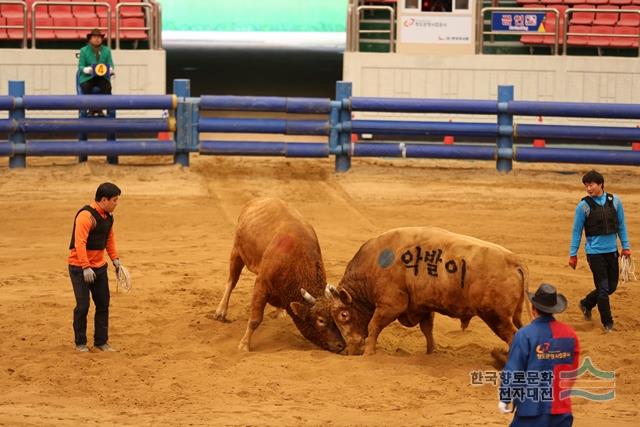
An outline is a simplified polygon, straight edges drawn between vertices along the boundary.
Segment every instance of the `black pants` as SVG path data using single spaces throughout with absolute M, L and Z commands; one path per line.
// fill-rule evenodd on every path
M 593 275 L 595 289 L 586 296 L 583 301 L 587 308 L 591 309 L 597 305 L 601 320 L 603 325 L 608 325 L 613 324 L 613 320 L 610 307 L 609 296 L 614 293 L 617 288 L 619 274 L 618 255 L 617 251 L 612 253 L 600 254 L 591 255 L 587 254 L 587 259 Z
M 69 272 L 73 288 L 76 301 L 73 324 L 76 345 L 83 345 L 87 344 L 87 337 L 86 333 L 87 323 L 87 317 L 90 303 L 89 299 L 90 293 L 95 305 L 95 311 L 94 322 L 95 326 L 94 339 L 94 347 L 107 343 L 108 339 L 108 324 L 110 295 L 108 281 L 107 269 L 108 265 L 106 263 L 104 266 L 94 270 L 96 277 L 94 284 L 89 284 L 84 281 L 83 272 L 83 268 L 69 265 Z
M 103 77 L 96 76 L 85 82 L 80 85 L 82 94 L 94 94 L 93 91 L 94 87 L 99 87 L 99 94 L 111 94 L 112 90 L 111 85 L 109 80 Z

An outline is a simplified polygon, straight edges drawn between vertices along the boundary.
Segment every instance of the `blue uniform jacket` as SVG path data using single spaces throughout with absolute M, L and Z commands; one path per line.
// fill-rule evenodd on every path
M 556 320 L 550 315 L 541 315 L 517 332 L 512 340 L 508 360 L 501 375 L 500 400 L 507 403 L 513 402 L 519 416 L 535 416 L 545 414 L 558 414 L 571 413 L 570 389 L 575 379 L 561 379 L 561 372 L 577 370 L 579 361 L 579 343 L 575 331 L 569 326 Z

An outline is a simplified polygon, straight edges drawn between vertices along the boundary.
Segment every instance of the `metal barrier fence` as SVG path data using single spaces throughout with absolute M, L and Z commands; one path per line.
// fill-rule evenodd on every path
M 520 138 L 549 138 L 579 140 L 586 145 L 620 141 L 625 142 L 640 141 L 640 129 L 633 123 L 630 127 L 521 124 L 514 122 L 514 116 L 541 116 L 600 118 L 640 120 L 640 105 L 557 102 L 517 101 L 513 99 L 513 86 L 499 86 L 497 100 L 414 99 L 351 97 L 351 82 L 336 82 L 336 100 L 311 98 L 212 96 L 190 97 L 190 81 L 174 80 L 174 95 L 111 96 L 107 95 L 54 95 L 34 96 L 24 95 L 24 82 L 9 81 L 9 96 L 0 96 L 0 110 L 9 110 L 9 119 L 0 120 L 0 133 L 9 133 L 7 142 L 0 141 L 0 156 L 10 157 L 10 167 L 26 167 L 26 156 L 48 156 L 127 155 L 174 155 L 174 162 L 189 166 L 189 153 L 196 152 L 205 155 L 227 155 L 309 157 L 335 156 L 335 170 L 342 173 L 350 168 L 352 157 L 391 157 L 495 160 L 498 171 L 509 172 L 513 161 L 640 165 L 640 152 L 629 149 L 546 148 L 516 147 L 513 142 Z M 170 111 L 169 117 L 161 119 L 118 119 L 112 118 L 46 119 L 26 119 L 25 110 L 103 109 L 161 109 Z M 175 131 L 174 141 L 141 140 L 61 141 L 27 141 L 25 136 L 31 133 L 59 134 L 65 132 L 150 133 Z M 470 114 L 496 116 L 496 123 L 351 119 L 353 112 Z M 495 138 L 495 145 L 460 144 L 448 145 L 407 142 L 351 142 L 351 133 L 366 133 L 403 136 L 441 136 Z M 326 142 L 310 141 L 253 141 L 207 140 L 200 138 L 202 132 L 278 134 L 326 136 Z M 307 119 L 203 117 L 199 111 L 230 111 L 325 115 L 322 119 Z

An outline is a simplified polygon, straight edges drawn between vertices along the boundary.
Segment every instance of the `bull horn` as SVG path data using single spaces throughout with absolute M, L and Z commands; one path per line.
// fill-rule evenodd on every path
M 301 290 L 301 294 L 304 300 L 310 304 L 313 305 L 316 303 L 316 299 L 304 289 L 302 287 Z
M 327 284 L 325 287 L 325 295 L 327 298 L 331 298 L 332 296 L 332 294 L 330 288 L 332 285 Z
M 337 298 L 339 297 L 339 293 L 336 287 L 333 285 L 328 284 L 326 288 L 330 293 L 330 295 Z

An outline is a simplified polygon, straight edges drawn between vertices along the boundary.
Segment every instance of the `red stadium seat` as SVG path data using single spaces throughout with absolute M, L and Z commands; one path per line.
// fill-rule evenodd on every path
M 607 25 L 612 26 L 617 23 L 619 18 L 619 14 L 615 13 L 609 13 L 599 12 L 595 14 L 595 18 L 592 25 Z M 608 5 L 598 5 L 597 8 L 600 9 L 607 9 L 611 10 L 620 8 L 618 6 Z
M 107 21 L 109 21 L 105 18 L 99 18 L 99 27 L 104 29 L 105 35 L 107 31 Z M 116 22 L 114 17 L 113 19 L 112 17 L 111 23 L 111 27 L 112 37 L 115 37 Z
M 78 25 L 76 19 L 71 16 L 65 17 L 53 18 L 54 26 L 59 27 L 65 27 L 69 29 L 55 29 L 55 35 L 56 39 L 65 40 L 75 40 L 79 38 L 78 31 L 75 27 Z
M 640 26 L 640 14 L 632 13 L 621 13 L 618 25 L 623 26 Z M 624 10 L 640 10 L 640 5 L 629 5 L 621 7 Z
M 520 4 L 537 4 L 540 2 L 537 0 L 517 0 L 517 3 Z
M 568 5 L 558 4 L 554 4 L 552 5 L 547 5 L 548 10 L 549 9 L 554 9 L 558 10 L 559 14 L 559 18 L 562 23 L 564 22 L 565 12 L 569 7 Z M 545 24 L 551 24 L 555 22 L 556 17 L 555 13 L 551 12 L 547 13 L 546 17 Z
M 93 18 L 89 17 L 77 18 L 77 26 L 82 28 L 77 29 L 78 38 L 82 39 L 86 38 L 86 34 L 90 32 L 91 29 L 100 27 L 100 23 L 99 18 L 94 16 Z
M 608 4 L 609 0 L 586 0 L 586 3 L 590 5 L 599 5 Z
M 577 33 L 577 35 L 568 35 L 567 42 L 568 45 L 573 45 L 586 46 L 588 41 L 589 37 L 580 35 L 578 33 L 591 33 L 591 27 L 584 25 L 571 25 L 568 30 L 568 34 Z
M 44 27 L 49 27 L 53 26 L 53 19 L 48 16 L 42 16 L 38 13 L 36 16 L 36 25 L 37 29 L 35 32 L 36 38 L 39 40 L 51 40 L 55 39 L 55 34 L 54 30 L 50 29 L 40 29 L 39 27 L 46 26 Z M 31 34 L 28 36 L 31 37 Z
M 632 27 L 616 26 L 614 29 L 614 34 L 620 34 L 635 35 L 635 38 L 627 37 L 612 37 L 610 45 L 612 47 L 620 47 L 637 48 L 639 40 L 640 34 L 640 28 L 636 27 Z
M 116 10 L 116 6 L 118 2 L 117 0 L 102 0 L 101 3 L 109 3 L 111 7 L 111 11 L 112 17 L 115 17 Z M 97 15 L 101 18 L 106 18 L 107 16 L 107 8 L 103 6 L 96 6 L 96 11 Z
M 552 4 L 557 3 L 558 3 L 558 0 L 541 0 L 540 3 L 544 5 Z
M 5 28 L 0 28 L 0 39 L 6 39 L 8 38 L 7 29 Z M 7 25 L 6 22 L 6 18 L 0 16 L 0 27 Z
M 94 6 L 82 5 L 73 5 L 72 10 L 73 16 L 77 18 L 97 18 L 96 12 Z M 70 0 L 76 2 L 87 2 L 87 0 Z
M 544 25 L 545 31 L 548 35 L 543 36 L 542 43 L 546 45 L 553 45 L 555 42 L 555 36 L 552 34 L 556 31 L 556 27 L 555 15 L 554 19 L 550 21 L 545 21 Z M 557 30 L 559 32 L 558 37 L 558 42 L 561 46 L 563 40 L 564 30 L 563 26 L 564 20 L 561 20 L 560 23 L 561 23 Z
M 21 28 L 7 29 L 7 35 L 10 40 L 21 40 L 23 37 L 23 31 L 22 27 L 24 25 L 22 17 L 11 17 L 6 19 L 6 24 L 12 26 L 20 26 Z
M 530 35 L 522 35 L 520 39 L 521 44 L 535 45 L 539 45 L 543 44 L 543 36 L 539 35 L 541 33 L 533 33 Z
M 595 17 L 595 12 L 585 12 L 577 11 L 571 14 L 570 21 L 571 25 L 591 25 Z M 574 8 L 579 9 L 593 9 L 596 7 L 589 5 L 583 4 L 574 6 Z
M 48 5 L 49 16 L 55 19 L 58 18 L 68 18 L 73 16 L 71 10 L 71 5 Z
M 609 4 L 614 5 L 622 6 L 623 5 L 628 5 L 632 3 L 632 0 L 609 0 Z
M 605 47 L 609 46 L 612 40 L 612 37 L 596 36 L 590 36 L 588 42 L 587 40 L 587 45 L 592 46 Z M 597 34 L 613 34 L 613 26 L 591 26 L 591 32 Z
M 570 6 L 571 7 L 575 7 L 575 5 L 582 4 L 586 3 L 585 2 L 585 0 L 565 0 L 561 3 L 563 3 Z
M 142 7 L 132 6 L 122 6 L 120 9 L 120 16 L 123 18 L 144 18 L 144 13 Z M 126 0 L 123 2 L 130 3 L 141 3 L 141 0 Z
M 128 40 L 137 39 L 147 39 L 147 34 L 146 30 L 141 30 L 135 29 L 145 27 L 144 19 L 134 18 L 125 18 L 120 20 L 120 35 L 121 39 L 130 39 Z
M 15 18 L 22 17 L 24 13 L 22 6 L 18 4 L 0 4 L 0 16 L 7 18 Z

